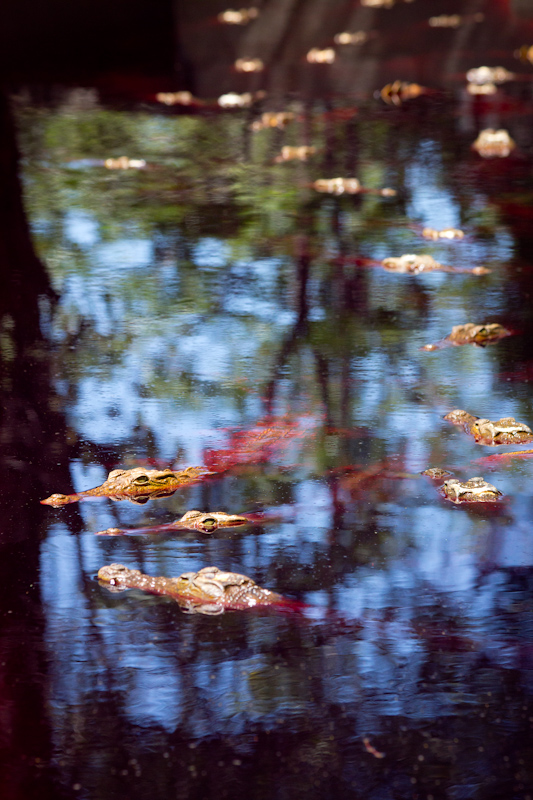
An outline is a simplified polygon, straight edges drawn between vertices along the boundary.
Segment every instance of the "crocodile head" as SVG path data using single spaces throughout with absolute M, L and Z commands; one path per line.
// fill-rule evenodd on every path
M 509 330 L 497 323 L 477 324 L 471 323 L 464 323 L 466 324 L 454 326 L 449 336 L 449 340 L 458 344 L 465 344 L 470 343 L 480 345 L 496 341 L 511 334 Z
M 446 498 L 455 503 L 468 502 L 493 502 L 498 500 L 503 495 L 495 486 L 487 482 L 481 477 L 474 477 L 462 483 L 456 479 L 451 479 L 445 482 L 441 488 Z
M 464 425 L 470 427 L 478 418 L 461 409 L 456 409 L 446 414 L 443 418 L 444 420 L 450 422 L 455 425 Z
M 477 419 L 472 425 L 470 429 L 471 432 L 477 440 L 481 439 L 504 444 L 516 442 L 520 443 L 530 441 L 533 437 L 533 433 L 527 425 L 516 422 L 515 418 L 510 417 L 508 418 L 503 418 L 494 422 L 488 419 Z
M 188 484 L 200 478 L 213 473 L 203 467 L 190 467 L 181 471 L 174 471 L 170 469 L 160 470 L 152 470 L 140 467 L 127 470 L 119 469 L 110 472 L 105 482 L 97 487 L 70 495 L 54 494 L 42 501 L 43 505 L 62 506 L 85 497 L 109 497 L 119 499 L 127 499 L 134 503 L 143 504 L 147 502 L 150 497 L 161 497 L 173 494 L 180 486 Z
M 227 514 L 223 512 L 213 512 L 205 513 L 195 510 L 190 510 L 177 522 L 181 525 L 209 534 L 214 532 L 219 528 L 235 527 L 247 524 L 248 521 L 246 517 Z

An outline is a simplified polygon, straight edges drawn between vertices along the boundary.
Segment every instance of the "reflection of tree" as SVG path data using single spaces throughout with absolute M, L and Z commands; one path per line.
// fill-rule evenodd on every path
M 325 797 L 333 786 L 341 796 L 349 796 L 355 780 L 363 797 L 377 797 L 393 784 L 398 797 L 411 797 L 413 781 L 426 792 L 434 791 L 436 774 L 443 786 L 463 784 L 474 775 L 478 783 L 492 782 L 493 791 L 503 791 L 518 770 L 527 776 L 529 704 L 526 687 L 515 680 L 517 663 L 500 664 L 498 650 L 488 642 L 486 656 L 464 638 L 465 623 L 461 609 L 448 607 L 430 592 L 418 617 L 419 641 L 409 639 L 401 622 L 403 612 L 386 607 L 368 634 L 338 622 L 320 623 L 287 617 L 249 613 L 203 618 L 185 616 L 170 602 L 153 599 L 143 603 L 140 595 L 109 595 L 94 589 L 93 623 L 106 635 L 94 636 L 89 627 L 82 634 L 89 649 L 73 680 L 79 685 L 72 705 L 55 710 L 65 788 L 75 781 L 104 799 L 126 790 L 133 798 L 143 797 L 149 787 L 153 798 L 212 796 L 220 782 L 237 790 L 245 786 L 254 797 L 272 797 L 272 780 L 297 797 Z M 160 673 L 177 698 L 165 711 L 159 698 L 159 721 L 150 720 L 155 696 L 149 694 L 150 676 Z M 387 756 L 385 761 L 374 758 L 363 746 L 364 736 Z M 74 642 L 60 657 L 70 664 L 77 646 Z M 524 598 L 526 587 L 517 580 L 513 588 Z M 508 708 L 504 724 L 499 717 L 504 705 Z M 142 730 L 135 729 L 131 720 L 142 720 Z M 391 597 L 391 607 L 401 607 L 399 600 Z M 98 693 L 93 690 L 97 678 L 102 686 Z M 500 736 L 503 724 L 508 736 Z
M 18 174 L 18 154 L 15 142 L 13 124 L 6 95 L 0 94 L 0 127 L 2 131 L 1 164 L 2 188 L 0 212 L 0 223 L 2 227 L 0 239 L 0 264 L 3 276 L 3 288 L 0 312 L 4 318 L 7 313 L 11 318 L 10 325 L 3 324 L 19 346 L 36 338 L 39 331 L 39 314 L 37 299 L 40 294 L 50 293 L 48 279 L 42 263 L 35 255 L 31 242 L 30 234 L 23 207 Z
M 353 364 L 371 360 L 381 341 L 390 383 L 381 385 L 382 396 L 370 416 L 393 415 L 399 399 L 408 404 L 410 387 L 397 377 L 410 362 L 407 352 L 414 327 L 420 328 L 431 308 L 426 286 L 416 279 L 391 278 L 389 294 L 378 303 L 374 298 L 376 280 L 370 270 L 357 265 L 358 255 L 371 256 L 377 235 L 393 251 L 412 235 L 404 230 L 404 199 L 389 203 L 375 197 L 337 198 L 313 195 L 308 187 L 324 168 L 317 163 L 272 165 L 271 141 L 281 134 L 285 141 L 298 141 L 300 120 L 281 131 L 261 131 L 253 137 L 248 158 L 244 159 L 243 131 L 248 121 L 243 113 L 207 118 L 197 115 L 158 119 L 95 109 L 82 111 L 65 107 L 58 112 L 22 113 L 25 149 L 32 159 L 27 171 L 31 212 L 43 223 L 37 238 L 58 286 L 65 286 L 63 305 L 55 316 L 62 376 L 68 380 L 70 397 L 74 399 L 89 366 L 110 385 L 120 377 L 121 367 L 128 357 L 143 360 L 142 396 L 190 403 L 199 408 L 213 392 L 241 411 L 246 399 L 262 393 L 268 414 L 292 406 L 294 401 L 321 407 L 329 428 L 348 429 L 364 415 L 358 396 L 364 386 Z M 430 136 L 422 111 L 402 112 L 402 128 L 393 115 L 335 123 L 337 140 L 348 139 L 364 183 L 400 185 L 413 154 L 411 142 L 417 129 Z M 109 272 L 104 288 L 93 273 L 91 251 L 66 242 L 61 225 L 67 194 L 97 222 L 103 245 L 134 234 L 156 242 L 152 263 L 141 269 Z M 244 381 L 238 350 L 230 348 L 228 376 L 197 376 L 198 354 L 184 355 L 181 342 L 232 320 L 236 336 L 260 343 Z M 149 167 L 143 173 L 110 175 L 100 167 L 77 172 L 63 167 L 70 158 L 109 155 L 110 146 L 115 156 L 124 151 L 147 158 Z M 74 259 L 76 270 L 107 314 L 107 332 L 67 299 Z M 265 299 L 265 286 L 245 264 L 271 258 L 271 280 L 266 295 L 276 315 L 291 311 L 291 323 L 265 326 L 252 310 Z M 311 143 L 336 163 L 329 117 L 309 107 L 303 119 Z M 344 465 L 354 461 L 355 449 L 347 438 L 339 435 L 336 456 L 327 460 L 317 451 L 318 471 L 337 462 L 341 452 Z M 198 244 L 211 235 L 222 254 L 216 270 L 204 266 L 198 256 Z M 398 441 L 379 440 L 366 455 L 378 459 L 398 449 Z M 391 164 L 384 157 L 393 139 L 400 157 Z M 151 431 L 139 410 L 136 425 L 147 434 Z M 232 309 L 244 297 L 250 310 L 239 314 Z M 141 354 L 158 341 L 158 353 L 147 358 Z M 127 390 L 136 397 L 142 391 L 138 381 Z M 139 311 L 151 324 L 138 327 Z M 434 397 L 444 389 L 435 377 Z M 47 169 L 38 165 L 46 153 Z M 284 378 L 291 370 L 290 388 Z M 462 282 L 456 294 L 466 292 Z
M 199 408 L 214 392 L 240 414 L 247 400 L 263 394 L 268 414 L 311 401 L 323 411 L 329 429 L 391 418 L 400 405 L 413 406 L 422 379 L 431 389 L 431 402 L 451 391 L 430 361 L 414 363 L 409 353 L 410 342 L 440 302 L 440 293 L 431 294 L 423 280 L 390 276 L 385 294 L 375 273 L 357 263 L 360 256 L 371 257 L 377 241 L 391 252 L 412 248 L 413 234 L 404 227 L 409 191 L 405 186 L 407 171 L 417 155 L 413 144 L 421 134 L 444 152 L 441 165 L 433 172 L 441 188 L 449 181 L 447 165 L 457 159 L 457 150 L 450 151 L 452 116 L 441 111 L 437 132 L 425 106 L 369 112 L 365 117 L 335 120 L 333 140 L 331 116 L 308 103 L 304 115 L 282 130 L 265 130 L 253 135 L 248 152 L 243 141 L 250 136 L 247 111 L 205 118 L 200 113 L 162 118 L 64 106 L 58 111 L 20 112 L 25 152 L 31 159 L 27 169 L 30 208 L 41 224 L 37 239 L 57 286 L 69 287 L 73 263 L 108 315 L 106 332 L 72 303 L 55 314 L 57 338 L 69 330 L 58 351 L 71 399 L 91 366 L 110 384 L 118 378 L 127 356 L 144 360 L 143 397 L 187 402 Z M 152 263 L 142 269 L 117 272 L 98 287 L 91 252 L 65 240 L 63 225 L 67 197 L 94 218 L 104 245 L 132 235 L 156 241 Z M 228 348 L 229 368 L 225 377 L 198 375 L 198 353 L 184 354 L 181 344 L 204 331 L 227 325 L 231 319 L 233 336 L 258 343 L 245 378 L 237 348 Z M 331 198 L 310 193 L 312 180 L 323 176 L 324 162 L 340 167 L 334 142 L 344 144 L 364 184 L 404 186 L 399 198 L 391 202 L 371 196 Z M 63 168 L 68 159 L 111 154 L 146 156 L 148 169 L 138 174 L 110 174 L 100 167 L 78 171 Z M 306 139 L 327 158 L 302 164 L 272 164 L 272 141 L 299 142 L 304 126 Z M 361 364 L 371 364 L 376 353 L 387 362 L 375 372 L 391 378 L 379 384 L 380 397 L 368 415 L 360 398 L 373 379 L 362 375 Z M 449 279 L 445 295 L 470 308 L 480 304 L 479 281 Z M 198 260 L 198 245 L 211 236 L 222 254 L 216 270 Z M 267 299 L 274 317 L 292 313 L 291 322 L 266 326 L 254 309 Z M 378 459 L 399 449 L 399 439 L 373 441 L 367 456 Z M 270 258 L 271 280 L 268 289 L 247 265 Z M 342 436 L 337 443 L 344 465 L 354 461 L 354 447 Z M 135 424 L 155 439 L 140 410 Z M 402 371 L 418 370 L 418 379 L 403 380 Z M 319 470 L 337 461 L 337 456 L 327 463 L 317 451 Z M 137 381 L 127 392 L 137 398 L 142 388 Z M 139 310 L 151 323 L 138 329 Z M 158 354 L 141 355 L 159 340 Z M 239 301 L 246 301 L 246 312 L 239 312 Z
M 295 273 L 296 291 L 296 319 L 289 333 L 286 337 L 279 350 L 272 368 L 272 376 L 269 380 L 264 394 L 265 400 L 265 414 L 271 417 L 274 413 L 274 397 L 277 383 L 289 357 L 297 346 L 301 344 L 305 339 L 308 324 L 307 319 L 308 306 L 307 293 L 307 287 L 310 265 L 310 258 L 305 241 L 300 241 L 298 245 L 301 252 L 295 257 L 296 265 Z
M 416 278 L 385 277 L 357 265 L 358 256 L 371 257 L 376 246 L 398 249 L 413 240 L 404 223 L 408 194 L 388 205 L 375 198 L 314 197 L 308 187 L 328 166 L 340 168 L 333 142 L 350 135 L 364 182 L 401 187 L 421 133 L 451 160 L 444 133 L 435 133 L 420 110 L 396 112 L 334 126 L 317 111 L 308 142 L 325 150 L 323 163 L 271 165 L 274 148 L 298 135 L 296 124 L 285 131 L 261 131 L 245 149 L 244 115 L 157 120 L 124 115 L 111 140 L 116 115 L 91 111 L 95 116 L 68 149 L 57 145 L 80 118 L 46 111 L 40 122 L 48 167 L 38 165 L 39 147 L 27 171 L 31 209 L 52 231 L 39 233 L 39 244 L 58 286 L 74 274 L 90 287 L 98 280 L 92 252 L 75 246 L 64 237 L 63 219 L 69 198 L 92 215 L 106 244 L 136 235 L 157 241 L 153 262 L 134 271 L 108 269 L 100 296 L 106 309 L 122 308 L 106 333 L 74 303 L 54 316 L 67 406 L 91 368 L 113 385 L 128 359 L 146 370 L 126 389 L 136 407 L 137 439 L 130 428 L 127 448 L 106 446 L 106 455 L 117 460 L 125 450 L 157 456 L 153 434 L 174 426 L 175 416 L 151 428 L 141 412 L 143 399 L 203 411 L 211 402 L 244 418 L 257 417 L 263 391 L 267 414 L 320 407 L 326 422 L 310 449 L 305 471 L 323 485 L 327 468 L 340 468 L 328 482 L 333 509 L 333 531 L 299 530 L 298 520 L 272 544 L 276 529 L 254 530 L 249 536 L 169 547 L 165 568 L 177 557 L 222 555 L 230 564 L 253 563 L 255 579 L 289 593 L 327 593 L 328 608 L 355 599 L 361 586 L 392 582 L 394 569 L 407 573 L 383 598 L 366 637 L 356 631 L 270 618 L 226 617 L 222 620 L 190 620 L 168 605 L 135 597 L 103 598 L 89 579 L 82 583 L 85 597 L 92 595 L 91 624 L 57 626 L 51 639 L 66 642 L 55 656 L 54 697 L 62 697 L 67 669 L 82 663 L 71 701 L 53 712 L 67 786 L 78 781 L 102 798 L 116 794 L 203 797 L 226 787 L 246 787 L 249 795 L 270 797 L 276 781 L 293 796 L 348 796 L 381 797 L 393 789 L 398 797 L 434 793 L 435 773 L 444 785 L 485 785 L 502 750 L 491 732 L 502 707 L 511 706 L 505 722 L 511 757 L 527 734 L 528 697 L 520 667 L 528 652 L 518 646 L 508 662 L 497 632 L 500 611 L 481 624 L 496 637 L 486 651 L 465 647 L 469 627 L 480 624 L 446 592 L 438 593 L 415 575 L 426 551 L 415 538 L 425 528 L 405 500 L 404 488 L 371 469 L 406 457 L 422 391 L 435 428 L 415 439 L 440 463 L 449 454 L 436 426 L 437 404 L 454 392 L 438 364 L 414 359 L 410 344 L 427 320 L 449 302 L 470 309 L 483 302 L 479 284 L 470 279 L 446 284 L 445 291 Z M 270 473 L 255 461 L 255 450 L 235 489 L 230 476 L 202 489 L 206 508 L 212 496 L 245 509 L 256 502 L 293 503 L 298 479 L 279 470 L 279 450 Z M 70 157 L 120 155 L 122 144 L 150 162 L 144 173 L 110 176 L 100 168 L 74 174 L 61 165 Z M 221 334 L 234 333 L 227 375 L 201 375 L 195 368 L 209 342 L 182 349 L 210 325 Z M 178 713 L 162 710 L 166 725 L 151 716 L 150 698 L 142 690 L 154 673 L 181 692 Z M 131 566 L 154 558 L 149 546 L 130 542 L 121 545 Z M 244 383 L 239 342 L 260 342 L 247 363 Z M 216 265 L 197 254 L 206 237 L 214 238 Z M 376 760 L 360 743 L 369 733 L 388 761 Z M 454 374 L 469 376 L 469 361 L 459 352 Z M 269 268 L 268 289 L 252 270 L 258 263 Z M 415 617 L 415 636 L 406 635 L 401 614 Z M 468 593 L 465 605 L 476 609 L 489 599 Z M 92 462 L 105 451 L 88 443 L 84 458 Z M 510 793 L 508 777 L 497 769 L 497 786 Z M 115 153 L 99 152 L 93 129 Z M 366 479 L 343 468 L 359 464 L 367 468 Z M 448 180 L 445 162 L 435 171 L 443 188 Z M 469 758 L 484 741 L 491 741 L 486 754 Z M 94 690 L 103 670 L 106 678 L 101 693 Z M 79 557 L 79 579 L 88 572 Z
M 6 798 L 58 797 L 51 787 L 49 724 L 45 703 L 47 669 L 43 647 L 44 622 L 39 597 L 39 532 L 42 517 L 37 499 L 46 491 L 50 471 L 58 479 L 68 473 L 69 448 L 66 444 L 64 420 L 54 407 L 55 399 L 50 388 L 50 367 L 39 327 L 39 299 L 53 297 L 43 265 L 34 253 L 22 204 L 13 123 L 5 95 L 0 93 L 0 266 L 3 287 L 0 301 L 2 405 L 0 427 L 2 450 L 0 469 L 2 488 L 0 503 L 2 530 L 0 569 L 0 603 L 5 621 L 2 629 L 0 679 L 3 712 L 0 758 L 3 767 L 2 790 Z M 42 785 L 36 790 L 35 778 L 42 774 Z

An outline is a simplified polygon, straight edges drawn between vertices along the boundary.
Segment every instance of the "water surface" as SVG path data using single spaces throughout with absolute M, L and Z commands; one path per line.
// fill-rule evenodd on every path
M 481 65 L 480 44 L 451 58 L 460 37 L 438 40 L 451 61 L 440 76 L 413 51 L 431 93 L 394 107 L 373 96 L 397 61 L 371 52 L 382 73 L 367 71 L 356 92 L 334 83 L 343 73 L 311 79 L 298 56 L 277 81 L 288 90 L 251 108 L 222 112 L 198 77 L 201 105 L 168 109 L 149 101 L 118 108 L 92 93 L 64 90 L 60 102 L 44 104 L 19 96 L 15 100 L 25 204 L 33 241 L 54 292 L 40 297 L 40 329 L 29 343 L 13 344 L 13 317 L 3 316 L 3 391 L 11 391 L 14 446 L 5 444 L 5 467 L 13 487 L 28 477 L 19 502 L 13 488 L 3 512 L 6 540 L 2 681 L 6 695 L 5 754 L 12 759 L 12 796 L 110 797 L 207 798 L 247 793 L 252 798 L 529 798 L 532 790 L 532 458 L 477 460 L 520 447 L 485 448 L 441 418 L 455 407 L 492 420 L 510 416 L 533 425 L 531 378 L 531 233 L 530 228 L 532 68 L 512 56 L 520 41 L 513 27 L 496 60 L 524 76 L 483 101 L 466 95 L 463 68 Z M 309 605 L 304 612 L 229 612 L 220 616 L 186 615 L 173 601 L 136 592 L 111 593 L 94 579 L 99 568 L 114 561 L 165 577 L 211 565 L 247 574 L 262 585 Z M 212 478 L 141 506 L 103 498 L 54 510 L 37 502 L 52 492 L 75 492 L 101 484 L 111 469 L 141 465 L 179 468 L 203 464 L 218 468 Z M 168 523 L 192 509 L 265 514 L 263 522 L 206 536 L 196 532 L 104 538 L 96 530 Z M 502 504 L 452 505 L 421 472 L 429 467 L 444 467 L 463 480 L 481 474 L 505 494 Z M 420 350 L 465 322 L 501 322 L 516 334 L 490 346 Z M 392 274 L 378 264 L 383 258 L 421 252 L 460 269 L 486 266 L 491 273 Z M 518 145 L 509 158 L 483 159 L 470 148 L 480 129 L 505 127 Z M 396 195 L 318 193 L 314 181 L 356 176 L 367 189 L 393 188 Z M 252 456 L 235 445 L 265 427 L 277 429 L 280 438 Z M 262 112 L 283 109 L 295 115 L 285 128 L 249 129 Z M 307 162 L 276 163 L 275 158 L 285 145 L 315 147 Z M 463 229 L 463 240 L 428 242 L 420 235 L 424 227 Z M 124 155 L 147 162 L 144 169 L 107 170 L 103 161 Z M 387 38 L 389 22 L 385 10 L 372 12 L 368 28 Z M 216 89 L 250 89 L 227 69 Z M 309 76 L 299 91 L 290 84 L 300 72 Z M 394 19 L 416 12 L 398 3 Z M 39 420 L 37 440 L 31 438 L 32 413 Z M 31 391 L 22 377 L 30 371 L 36 378 Z M 222 30 L 205 21 L 206 37 Z

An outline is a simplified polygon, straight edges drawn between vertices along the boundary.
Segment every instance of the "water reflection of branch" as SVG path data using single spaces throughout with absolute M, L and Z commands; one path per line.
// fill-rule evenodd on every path
M 296 295 L 297 317 L 295 322 L 279 351 L 273 366 L 271 377 L 264 394 L 265 413 L 267 417 L 274 414 L 274 399 L 276 388 L 284 367 L 289 357 L 306 335 L 308 327 L 308 305 L 307 290 L 311 261 L 306 237 L 296 242 L 299 251 L 296 262 Z
M 39 294 L 54 298 L 44 266 L 35 254 L 31 240 L 29 228 L 23 206 L 21 186 L 18 175 L 19 154 L 15 140 L 14 125 L 7 98 L 4 92 L 0 91 L 0 266 L 2 274 L 2 294 L 0 300 L 0 307 L 2 314 L 9 313 L 14 323 L 13 334 L 19 346 L 39 338 Z
M 22 200 L 14 126 L 7 98 L 0 90 L 0 270 L 2 277 L 2 290 L 0 299 L 2 403 L 0 423 L 0 439 L 2 444 L 0 517 L 2 526 L 0 570 L 0 604 L 4 621 L 2 628 L 0 678 L 0 704 L 2 708 L 1 755 L 3 797 L 29 797 L 37 783 L 41 797 L 53 797 L 50 787 L 57 777 L 51 763 L 52 744 L 47 702 L 49 667 L 44 650 L 45 622 L 40 594 L 40 560 L 39 533 L 42 523 L 41 509 L 36 501 L 51 471 L 59 478 L 68 474 L 69 447 L 66 441 L 64 416 L 54 407 L 57 399 L 51 390 L 51 371 L 39 323 L 39 297 L 53 297 L 45 269 L 34 252 Z

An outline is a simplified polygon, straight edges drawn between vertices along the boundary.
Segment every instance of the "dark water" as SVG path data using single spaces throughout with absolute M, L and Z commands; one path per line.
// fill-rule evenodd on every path
M 533 426 L 532 223 L 533 67 L 512 54 L 533 39 L 527 4 L 397 4 L 392 9 L 265 3 L 264 17 L 236 31 L 214 24 L 218 6 L 182 10 L 178 87 L 162 80 L 162 89 L 190 89 L 200 101 L 190 106 L 161 106 L 145 88 L 111 101 L 108 87 L 53 90 L 45 99 L 30 87 L 13 96 L 26 215 L 43 272 L 24 248 L 24 225 L 17 230 L 2 305 L 1 523 L 0 747 L 5 798 L 321 798 L 531 798 L 533 794 L 533 567 L 531 457 L 479 460 L 525 447 L 485 448 L 441 417 L 456 407 L 493 420 L 509 416 Z M 309 605 L 303 613 L 272 610 L 186 615 L 173 601 L 132 591 L 112 594 L 94 579 L 99 568 L 113 561 L 166 577 L 212 565 L 247 574 L 260 584 Z M 142 506 L 105 498 L 55 509 L 38 504 L 50 493 L 77 491 L 99 485 L 111 469 L 141 465 L 181 467 L 224 464 L 213 478 Z M 94 531 L 168 523 L 193 509 L 264 513 L 263 522 L 206 536 L 197 532 L 105 538 Z M 453 505 L 420 472 L 428 467 L 444 467 L 462 480 L 481 475 L 505 494 L 502 504 Z M 491 346 L 420 351 L 464 322 L 500 322 L 515 334 Z M 462 270 L 485 265 L 491 273 L 393 274 L 379 266 L 383 258 L 421 252 Z M 519 75 L 488 97 L 468 96 L 464 71 L 484 64 L 501 65 Z M 305 63 L 308 48 L 331 46 L 334 33 L 361 29 L 375 32 L 365 46 L 340 48 L 332 66 Z M 483 158 L 470 147 L 483 128 L 506 129 L 517 145 L 508 157 Z M 314 180 L 354 176 L 368 189 L 393 188 L 397 195 L 319 193 Z M 395 106 L 373 95 L 395 78 L 419 83 L 431 91 Z M 268 92 L 250 108 L 221 111 L 215 97 L 230 90 Z M 241 76 L 230 69 L 235 58 L 258 54 L 268 65 L 263 73 Z M 265 110 L 293 113 L 285 128 L 249 129 Z M 308 161 L 274 162 L 283 145 L 315 147 Z M 431 30 L 427 17 L 458 12 L 466 17 L 458 29 Z M 463 229 L 463 240 L 424 241 L 423 227 Z M 106 169 L 103 160 L 123 156 L 146 161 L 144 169 Z M 268 447 L 252 449 L 264 427 L 277 430 Z

